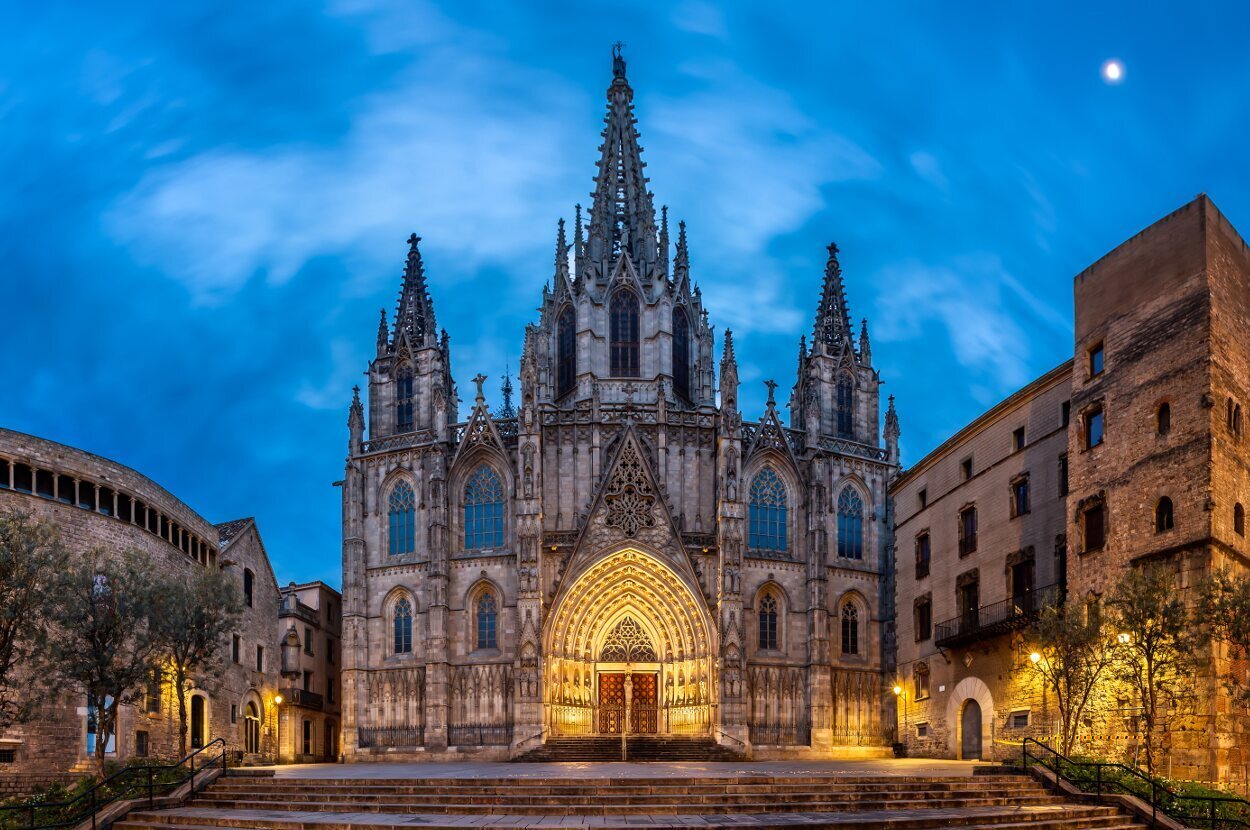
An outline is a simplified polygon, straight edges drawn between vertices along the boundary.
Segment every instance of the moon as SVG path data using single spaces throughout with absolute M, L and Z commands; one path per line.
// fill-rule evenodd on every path
M 1124 79 L 1124 67 L 1121 61 L 1117 59 L 1109 59 L 1102 65 L 1101 74 L 1105 82 L 1109 84 L 1118 84 Z

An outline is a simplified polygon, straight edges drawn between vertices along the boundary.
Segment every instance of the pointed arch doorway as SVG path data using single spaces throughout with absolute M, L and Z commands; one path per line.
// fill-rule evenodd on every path
M 631 548 L 600 558 L 559 593 L 545 630 L 545 719 L 553 735 L 618 735 L 627 730 L 631 734 L 710 735 L 714 721 L 715 693 L 713 629 L 705 606 L 686 579 L 656 556 Z

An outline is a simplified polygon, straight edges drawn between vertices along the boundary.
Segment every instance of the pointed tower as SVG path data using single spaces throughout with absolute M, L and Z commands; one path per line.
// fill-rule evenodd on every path
M 899 462 L 899 440 L 901 433 L 898 416 L 895 408 L 894 395 L 889 395 L 888 400 L 888 408 L 885 416 L 884 435 L 886 445 L 888 461 L 896 466 Z
M 838 255 L 839 250 L 835 242 L 828 245 L 829 256 L 827 261 L 821 299 L 818 307 L 814 329 L 813 348 L 835 356 L 845 348 L 851 348 L 852 340 L 852 332 Z
M 408 239 L 409 249 L 394 327 L 394 341 L 399 341 L 402 336 L 413 349 L 434 344 L 437 330 L 432 303 L 427 288 L 423 264 L 419 246 L 420 238 L 414 233 Z
M 658 270 L 659 248 L 652 194 L 648 189 L 633 109 L 633 91 L 626 77 L 626 67 L 619 43 L 613 50 L 613 80 L 607 91 L 608 105 L 588 229 L 588 263 L 594 279 L 603 282 L 611 277 L 613 267 L 622 254 L 628 255 L 635 270 L 644 281 L 655 280 Z

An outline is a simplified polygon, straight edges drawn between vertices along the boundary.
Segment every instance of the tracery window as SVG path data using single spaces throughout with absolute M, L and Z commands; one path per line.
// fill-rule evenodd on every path
M 504 496 L 502 482 L 497 472 L 489 464 L 480 464 L 470 477 L 464 489 L 464 546 L 467 551 L 503 546 L 503 516 Z
M 837 536 L 838 544 L 838 554 L 840 558 L 863 560 L 863 507 L 861 498 L 854 488 L 847 486 L 842 490 L 837 502 L 838 524 Z
M 388 549 L 390 556 L 412 553 L 415 549 L 415 495 L 410 483 L 401 480 L 392 488 L 388 502 L 389 535 L 388 542 Z
M 640 361 L 640 323 L 639 300 L 633 292 L 628 290 L 619 290 L 611 298 L 609 313 L 610 321 L 610 371 L 613 376 L 624 377 L 639 377 Z
M 561 397 L 571 391 L 575 383 L 576 363 L 575 312 L 571 307 L 566 307 L 560 315 L 557 324 L 557 397 Z
M 761 598 L 759 606 L 759 648 L 775 650 L 779 648 L 778 625 L 778 606 L 776 598 L 772 593 L 766 593 Z
M 841 638 L 842 654 L 847 655 L 859 655 L 859 631 L 858 608 L 853 602 L 848 600 L 843 606 L 841 614 Z
M 396 387 L 396 433 L 403 433 L 412 431 L 414 427 L 414 379 L 411 367 L 403 365 L 397 374 Z
M 854 388 L 852 379 L 848 374 L 844 373 L 839 376 L 836 388 L 836 430 L 838 435 L 847 438 L 853 437 Z
M 673 341 L 672 360 L 672 373 L 675 393 L 686 401 L 690 401 L 690 326 L 685 311 L 679 307 L 674 307 L 672 314 Z
M 640 624 L 631 617 L 625 617 L 615 627 L 604 642 L 600 659 L 606 662 L 652 662 L 658 660 L 653 644 Z
M 402 598 L 396 602 L 393 613 L 394 647 L 394 654 L 408 654 L 412 652 L 412 606 L 407 598 Z
M 783 552 L 788 550 L 787 539 L 787 496 L 785 486 L 773 468 L 766 466 L 759 471 L 752 481 L 749 498 L 749 547 L 754 550 Z
M 479 597 L 476 604 L 476 649 L 498 649 L 497 628 L 497 607 L 494 594 L 490 591 L 485 591 Z

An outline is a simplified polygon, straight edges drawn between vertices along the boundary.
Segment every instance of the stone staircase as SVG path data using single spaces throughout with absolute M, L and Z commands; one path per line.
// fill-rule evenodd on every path
M 748 774 L 717 776 L 600 778 L 580 777 L 574 771 L 561 775 L 501 778 L 373 778 L 343 779 L 221 777 L 187 805 L 172 809 L 135 812 L 113 826 L 115 830 L 302 830 L 390 830 L 418 825 L 428 830 L 493 827 L 634 828 L 642 824 L 652 828 L 780 827 L 853 827 L 857 830 L 926 830 L 933 827 L 990 830 L 1145 830 L 1116 808 L 1075 804 L 1050 794 L 1030 777 L 1011 775 L 943 777 Z
M 743 760 L 745 755 L 706 737 L 699 738 L 640 736 L 627 738 L 627 760 L 639 762 L 667 762 L 736 761 Z M 515 760 L 534 762 L 605 762 L 622 760 L 621 738 L 608 736 L 590 736 L 586 737 L 552 737 L 544 744 L 521 755 Z

